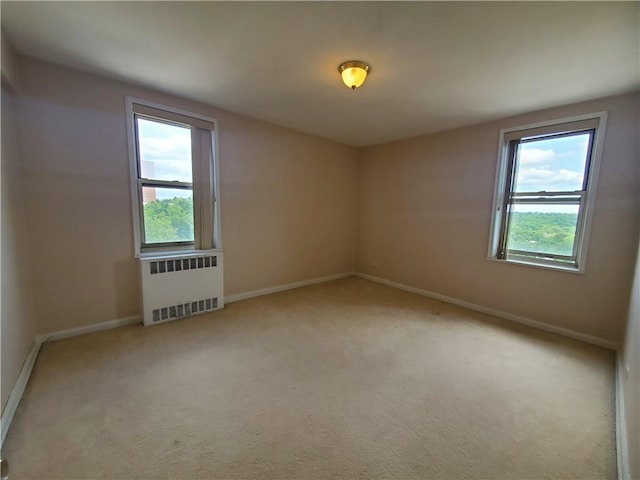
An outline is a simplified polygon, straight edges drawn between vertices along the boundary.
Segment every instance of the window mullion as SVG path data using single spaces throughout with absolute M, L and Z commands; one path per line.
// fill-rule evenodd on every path
M 524 197 L 517 197 L 513 198 L 510 202 L 512 204 L 520 204 L 549 205 L 581 205 L 583 196 L 577 196 L 566 198 L 568 197 L 563 198 L 555 197 L 548 198 L 544 197 L 530 197 L 532 198 Z
M 572 253 L 576 260 L 582 245 L 585 230 L 586 208 L 585 209 L 586 201 L 586 192 L 581 198 L 576 226 L 576 235 L 574 241 Z
M 583 181 L 583 190 L 586 191 L 589 187 L 590 178 L 591 178 L 590 172 L 592 168 L 592 163 L 594 151 L 594 147 L 595 133 L 597 132 L 593 128 L 589 133 L 589 141 L 587 151 L 587 155 L 586 166 Z
M 515 160 L 517 151 L 520 141 L 515 139 L 514 141 L 509 142 L 507 162 L 507 175 L 505 181 L 505 190 L 502 201 L 501 210 L 501 222 L 499 238 L 499 243 L 497 253 L 497 258 L 502 259 L 506 258 L 506 246 L 509 222 L 509 206 L 511 203 L 515 169 Z
M 149 187 L 163 188 L 186 189 L 193 189 L 193 184 L 189 182 L 171 181 L 156 180 L 144 178 L 139 178 L 138 181 L 140 186 Z
M 203 233 L 202 222 L 202 206 L 201 202 L 202 192 L 201 184 L 202 168 L 201 162 L 202 152 L 201 145 L 199 139 L 199 130 L 196 128 L 191 128 L 191 142 L 193 186 L 194 212 L 194 245 L 196 249 L 202 249 L 202 237 Z
M 574 190 L 570 191 L 556 191 L 548 192 L 544 191 L 528 192 L 511 192 L 512 197 L 532 197 L 536 196 L 543 197 L 566 196 L 578 196 L 584 194 L 585 190 Z
M 526 257 L 536 257 L 554 259 L 562 260 L 567 261 L 575 261 L 575 256 L 547 253 L 535 251 L 533 250 L 529 251 L 514 249 L 509 249 L 508 251 L 510 255 L 516 255 Z
M 199 147 L 198 151 L 200 156 L 199 162 L 199 175 L 197 182 L 199 190 L 200 208 L 200 221 L 202 234 L 200 240 L 200 244 L 201 248 L 206 249 L 214 248 L 213 233 L 214 235 L 214 215 L 212 198 L 213 196 L 213 177 L 212 173 L 213 163 L 213 145 L 210 131 L 202 129 L 198 129 L 198 135 Z

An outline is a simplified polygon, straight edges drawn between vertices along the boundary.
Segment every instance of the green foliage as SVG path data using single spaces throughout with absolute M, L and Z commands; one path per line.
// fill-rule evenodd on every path
M 186 198 L 176 197 L 171 199 L 155 200 L 144 205 L 144 215 L 145 237 L 147 243 L 160 243 L 184 241 L 194 241 L 194 225 L 193 202 L 191 198 Z
M 565 255 L 571 255 L 574 241 L 577 221 L 577 214 L 569 213 L 544 213 L 529 212 L 525 213 L 511 213 L 507 245 L 509 249 L 522 250 L 544 253 L 549 253 Z

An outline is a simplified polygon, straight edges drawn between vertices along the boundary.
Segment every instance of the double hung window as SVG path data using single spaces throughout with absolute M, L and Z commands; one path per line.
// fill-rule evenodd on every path
M 590 115 L 501 131 L 501 149 L 498 168 L 489 256 L 495 259 L 580 271 L 584 270 L 588 232 L 593 205 L 599 159 L 606 113 Z
M 141 101 L 126 99 L 129 112 L 132 195 L 134 199 L 134 234 L 137 254 L 149 252 L 168 252 L 184 250 L 203 250 L 219 248 L 218 217 L 216 198 L 216 176 L 214 152 L 215 121 L 201 116 Z

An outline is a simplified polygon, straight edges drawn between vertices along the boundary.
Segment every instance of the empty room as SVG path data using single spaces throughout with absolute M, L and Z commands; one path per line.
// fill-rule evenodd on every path
M 1 1 L 1 457 L 2 479 L 603 479 L 640 479 L 640 2 L 47 2 Z

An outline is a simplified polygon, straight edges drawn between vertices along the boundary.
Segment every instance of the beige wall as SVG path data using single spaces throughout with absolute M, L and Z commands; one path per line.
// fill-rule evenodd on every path
M 635 480 L 640 479 L 640 247 L 638 252 L 635 275 L 629 309 L 628 319 L 623 346 L 621 353 L 621 361 L 622 367 L 629 366 L 629 376 L 623 374 L 625 422 L 627 437 L 630 478 Z
M 638 174 L 639 97 L 634 94 L 552 109 L 494 122 L 363 149 L 360 153 L 358 240 L 356 267 L 358 271 L 541 322 L 618 342 L 623 333 L 639 229 Z M 546 120 L 605 110 L 609 113 L 585 275 L 568 273 L 486 260 L 500 129 Z
M 16 87 L 18 82 L 17 75 L 17 71 L 15 54 L 11 45 L 6 38 L 4 32 L 0 32 L 0 55 L 2 75 L 8 83 Z
M 490 123 L 359 150 L 148 89 L 22 57 L 18 65 L 21 82 L 21 153 L 24 166 L 26 206 L 33 263 L 40 334 L 139 314 L 139 279 L 133 255 L 124 101 L 127 94 L 219 118 L 223 237 L 225 253 L 225 288 L 228 295 L 352 270 L 354 257 L 360 271 L 524 317 L 611 340 L 622 338 L 638 231 L 637 174 L 638 138 L 638 94 L 553 109 Z M 581 275 L 486 261 L 486 254 L 499 130 L 505 127 L 600 110 L 610 111 L 586 273 Z
M 328 275 L 352 271 L 355 245 L 357 164 L 355 149 L 207 106 L 140 87 L 19 56 L 22 120 L 20 127 L 22 154 L 24 164 L 29 232 L 38 301 L 39 333 L 55 331 L 140 314 L 139 268 L 134 260 L 125 116 L 125 95 L 134 96 L 218 118 L 223 242 L 225 254 L 225 291 L 227 295 Z
M 1 279 L 0 297 L 1 379 L 0 389 L 1 404 L 3 412 L 12 388 L 27 356 L 34 343 L 36 328 L 34 313 L 30 307 L 35 303 L 30 281 L 29 252 L 27 246 L 28 241 L 25 221 L 24 196 L 24 186 L 21 173 L 15 126 L 16 112 L 16 98 L 4 75 L 2 81 L 1 106 L 1 182 L 0 186 L 1 198 L 1 257 L 0 261 Z

